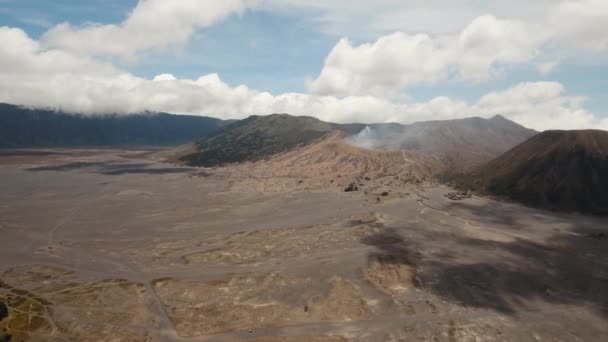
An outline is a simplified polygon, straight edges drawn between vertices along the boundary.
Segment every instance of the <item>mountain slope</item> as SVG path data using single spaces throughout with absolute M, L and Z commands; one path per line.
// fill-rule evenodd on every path
M 584 130 L 582 131 L 549 131 L 541 133 L 500 156 L 486 165 L 460 180 L 460 185 L 487 193 L 505 197 L 531 205 L 550 209 L 604 214 L 608 214 L 608 131 Z
M 0 148 L 37 147 L 75 147 L 98 146 L 162 146 L 184 144 L 209 134 L 219 129 L 228 123 L 222 120 L 206 117 L 179 115 L 173 115 L 164 113 L 144 114 L 84 116 L 46 110 L 32 109 L 6 104 L 0 104 Z
M 287 152 L 274 155 L 267 160 L 232 165 L 229 167 L 234 180 L 233 185 L 241 189 L 246 188 L 262 191 L 278 191 L 295 188 L 322 189 L 337 189 L 341 191 L 350 184 L 355 184 L 363 191 L 380 194 L 385 191 L 393 192 L 408 184 L 417 184 L 424 181 L 432 181 L 437 172 L 442 168 L 442 162 L 419 153 L 402 151 L 376 151 L 360 148 L 347 143 L 343 139 L 347 133 L 335 131 L 310 144 L 297 147 Z
M 535 135 L 536 131 L 524 127 L 501 116 L 497 115 L 490 119 L 486 119 L 477 117 L 461 119 L 420 122 L 408 125 L 390 124 L 382 124 L 370 125 L 359 134 L 351 138 L 352 142 L 363 147 L 382 150 L 407 150 L 439 155 L 456 169 L 465 169 L 486 162 Z
M 213 166 L 231 163 L 262 159 L 278 153 L 287 151 L 297 146 L 308 144 L 335 130 L 341 130 L 352 134 L 365 126 L 355 124 L 341 125 L 324 122 L 315 118 L 294 116 L 283 114 L 274 114 L 265 116 L 253 116 L 230 125 L 210 136 L 201 140 L 196 143 L 196 152 L 182 157 L 181 160 L 190 165 L 203 166 Z

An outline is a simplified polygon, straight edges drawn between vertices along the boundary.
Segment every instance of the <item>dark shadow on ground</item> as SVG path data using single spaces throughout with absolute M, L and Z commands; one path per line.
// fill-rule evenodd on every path
M 68 153 L 53 151 L 28 150 L 1 149 L 0 150 L 0 157 L 5 157 L 38 156 L 61 155 L 65 155 Z
M 52 165 L 36 167 L 27 169 L 29 171 L 70 171 L 85 168 L 91 168 L 99 166 L 103 166 L 107 164 L 106 162 L 74 162 L 70 163 L 56 165 Z
M 393 259 L 397 262 L 402 263 L 406 263 L 410 265 L 415 265 L 419 258 L 419 253 L 414 252 L 413 244 L 409 243 L 392 228 L 384 228 L 374 234 L 363 237 L 362 242 L 367 245 L 374 246 L 378 249 L 377 255 L 383 255 L 389 258 L 385 259 Z
M 472 215 L 476 218 L 483 219 L 484 222 L 488 222 L 499 225 L 508 226 L 513 229 L 522 229 L 526 227 L 520 224 L 519 220 L 522 216 L 529 215 L 533 215 L 536 220 L 541 220 L 545 223 L 559 223 L 563 221 L 559 214 L 538 209 L 527 208 L 521 205 L 490 200 L 486 205 L 482 206 L 473 205 L 465 201 L 453 201 L 448 204 L 445 210 L 451 212 L 460 212 L 464 211 Z
M 394 265 L 405 264 L 415 269 L 420 262 L 421 258 L 421 253 L 416 251 L 414 244 L 405 240 L 394 228 L 378 228 L 374 234 L 362 237 L 361 243 L 376 247 L 376 252 L 371 252 L 368 256 L 368 262 L 376 261 L 381 264 Z M 419 280 L 415 275 L 412 280 L 415 285 L 420 287 Z
M 107 162 L 74 162 L 63 164 L 38 167 L 26 169 L 29 171 L 72 171 L 82 169 L 86 169 L 88 171 L 106 175 L 142 174 L 164 174 L 187 173 L 195 171 L 195 168 L 183 167 L 159 167 L 153 164 L 143 163 L 129 163 Z
M 372 235 L 362 239 L 362 243 L 376 247 L 377 251 L 371 254 L 369 258 L 381 258 L 386 261 L 407 264 L 415 270 L 414 284 L 451 302 L 470 307 L 491 309 L 509 315 L 514 315 L 521 310 L 530 310 L 540 302 L 591 307 L 608 320 L 608 227 L 592 227 L 588 226 L 573 227 L 569 232 L 554 234 L 542 244 L 520 239 L 508 242 L 477 239 L 428 227 L 383 228 Z

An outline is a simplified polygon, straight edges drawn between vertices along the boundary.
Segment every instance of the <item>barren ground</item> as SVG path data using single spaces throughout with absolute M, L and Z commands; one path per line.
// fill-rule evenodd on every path
M 322 181 L 323 173 L 308 177 L 286 174 L 263 178 L 266 187 L 276 177 L 281 186 L 263 193 L 243 172 L 186 168 L 154 162 L 138 151 L 100 150 L 96 151 L 54 150 L 50 151 L 3 151 L 0 155 L 0 336 L 11 334 L 14 341 L 200 341 L 605 341 L 608 337 L 608 220 L 577 215 L 560 215 L 476 197 L 453 200 L 446 197 L 453 190 L 423 181 L 393 189 L 385 184 L 367 192 L 364 179 L 360 191 L 346 193 L 334 182 Z M 390 192 L 388 196 L 378 196 L 380 190 Z

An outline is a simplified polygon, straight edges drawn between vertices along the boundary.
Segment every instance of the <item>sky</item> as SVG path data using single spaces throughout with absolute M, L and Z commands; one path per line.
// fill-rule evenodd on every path
M 0 0 L 0 102 L 47 108 L 88 115 L 140 113 L 146 111 L 202 115 L 231 119 L 276 113 L 307 115 L 334 122 L 409 122 L 478 116 L 489 117 L 500 114 L 533 129 L 608 129 L 608 21 L 608 0 L 375 0 L 77 0 Z

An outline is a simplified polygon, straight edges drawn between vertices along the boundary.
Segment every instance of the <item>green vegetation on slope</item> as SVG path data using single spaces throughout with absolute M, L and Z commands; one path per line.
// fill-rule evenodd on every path
M 190 165 L 207 167 L 231 163 L 262 159 L 271 155 L 289 150 L 299 145 L 304 145 L 314 141 L 334 130 L 341 130 L 352 134 L 362 129 L 365 125 L 342 125 L 327 123 L 311 117 L 298 117 L 285 114 L 274 114 L 266 116 L 252 116 L 246 119 L 234 123 L 196 143 L 197 152 L 180 158 L 185 162 Z

